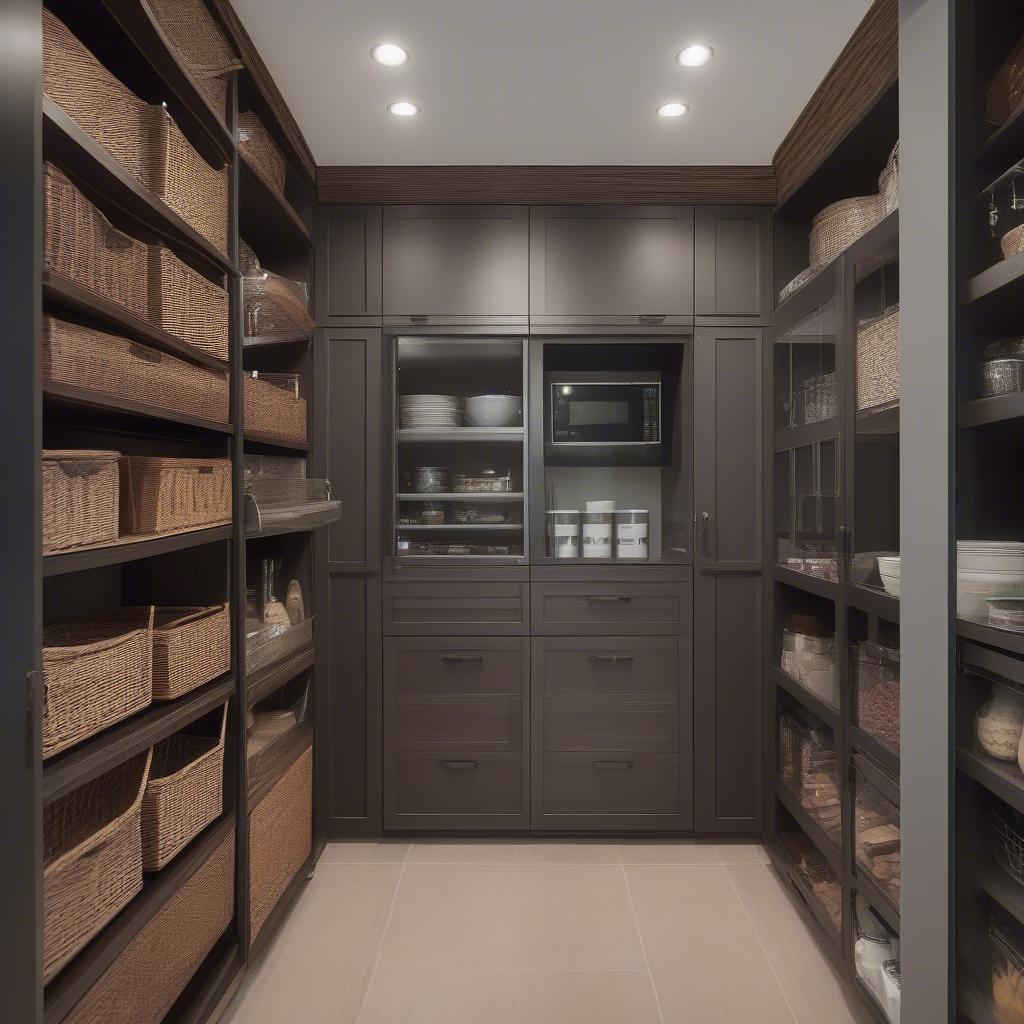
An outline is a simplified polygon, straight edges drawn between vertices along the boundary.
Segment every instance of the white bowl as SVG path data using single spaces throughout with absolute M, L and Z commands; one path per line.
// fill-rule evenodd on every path
M 467 398 L 465 407 L 467 424 L 471 426 L 484 427 L 508 427 L 521 425 L 522 419 L 522 400 L 520 396 L 498 395 L 478 395 Z
M 976 572 L 991 571 L 1024 572 L 1024 552 L 1007 552 L 1003 553 L 989 552 L 968 552 L 958 551 L 957 562 L 958 573 L 962 571 Z
M 882 574 L 881 579 L 882 585 L 885 591 L 889 594 L 896 597 L 900 596 L 900 576 L 889 576 Z
M 890 575 L 898 578 L 900 574 L 900 565 L 901 561 L 900 556 L 878 556 L 877 560 L 879 571 L 881 575 Z

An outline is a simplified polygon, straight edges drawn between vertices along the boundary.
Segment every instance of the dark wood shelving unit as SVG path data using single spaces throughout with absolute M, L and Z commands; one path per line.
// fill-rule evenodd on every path
M 880 763 L 884 769 L 899 778 L 900 764 L 899 755 L 867 732 L 856 726 L 849 726 L 848 734 L 851 747 L 861 750 Z
M 299 345 L 308 346 L 312 340 L 312 331 L 299 331 L 293 333 L 251 337 L 244 337 L 243 342 L 243 351 L 251 351 L 268 350 Z
M 1024 150 L 1024 104 L 1022 104 L 1003 125 L 994 130 L 981 144 L 977 151 L 973 162 L 982 177 L 992 177 L 991 172 L 999 173 L 1018 159 Z
M 993 862 L 981 878 L 981 887 L 989 896 L 995 902 L 1016 919 L 1019 924 L 1024 925 L 1024 887 L 1008 875 Z
M 989 327 L 1010 329 L 1024 300 L 1024 252 L 1007 259 L 1001 260 L 967 280 L 964 286 L 963 303 L 976 324 Z
M 882 434 L 893 434 L 899 432 L 900 416 L 899 405 L 875 410 L 871 409 L 858 411 L 856 415 L 856 431 L 859 435 Z
M 780 778 L 776 777 L 776 797 L 819 851 L 826 859 L 838 877 L 842 877 L 841 848 L 829 837 L 818 823 L 802 806 L 797 798 Z
M 969 640 L 1018 655 L 1024 655 L 1024 633 L 1001 629 L 968 619 L 956 618 L 956 632 L 959 639 Z
M 315 848 L 311 855 L 295 874 L 275 907 L 264 923 L 251 947 L 251 955 L 255 958 L 259 958 L 264 950 L 273 940 L 282 922 L 287 915 L 296 898 L 310 878 L 320 852 Z
M 1015 420 L 1024 417 L 1024 393 L 1014 393 L 994 397 L 964 401 L 959 407 L 958 420 L 960 428 L 977 427 L 1009 420 Z
M 839 728 L 840 722 L 840 714 L 838 710 L 816 696 L 780 668 L 772 666 L 771 673 L 777 685 L 802 706 L 835 732 Z
M 963 1019 L 971 1024 L 1003 1024 L 997 1015 L 991 1001 L 991 997 L 984 996 L 978 989 L 971 984 L 966 984 L 961 981 L 958 985 L 957 996 L 957 1009 Z
M 844 587 L 844 596 L 848 605 L 891 622 L 899 622 L 900 614 L 900 602 L 899 598 L 881 589 L 861 584 L 847 583 Z
M 307 669 L 314 665 L 316 650 L 315 643 L 310 643 L 285 658 L 266 667 L 247 677 L 247 702 L 250 707 L 263 699 Z
M 263 260 L 267 252 L 289 257 L 307 256 L 312 243 L 312 233 L 288 201 L 273 188 L 259 169 L 242 156 L 240 163 L 240 235 Z
M 962 747 L 956 750 L 956 765 L 958 770 L 973 779 L 990 792 L 1019 812 L 1024 813 L 1024 775 L 1015 763 L 998 761 L 982 753 Z
M 245 437 L 246 442 L 270 448 L 274 448 L 292 452 L 306 453 L 310 451 L 310 445 L 308 441 L 298 441 L 257 431 L 245 430 Z

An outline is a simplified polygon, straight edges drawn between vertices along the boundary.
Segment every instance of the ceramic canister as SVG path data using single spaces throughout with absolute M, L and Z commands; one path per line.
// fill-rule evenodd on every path
M 584 558 L 612 558 L 613 512 L 594 512 L 588 511 L 583 513 L 582 520 L 582 553 Z
M 615 557 L 627 559 L 647 559 L 649 552 L 649 510 L 634 509 L 632 510 L 619 510 L 614 513 L 615 533 Z
M 566 558 L 579 558 L 580 510 L 550 510 L 546 513 L 547 545 L 549 557 Z

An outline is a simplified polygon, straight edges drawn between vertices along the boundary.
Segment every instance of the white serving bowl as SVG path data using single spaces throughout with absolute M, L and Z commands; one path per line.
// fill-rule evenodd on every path
M 900 577 L 881 574 L 881 579 L 882 585 L 886 593 L 896 597 L 900 597 Z
M 894 556 L 878 556 L 877 560 L 880 575 L 885 576 L 887 575 L 896 577 L 898 579 L 900 575 L 900 555 Z
M 959 541 L 957 545 L 957 560 L 958 570 L 977 571 L 993 570 L 998 571 L 1024 571 L 1024 543 L 1005 541 Z
M 522 425 L 522 400 L 520 396 L 500 395 L 478 395 L 466 398 L 465 408 L 467 425 L 479 427 L 508 427 Z

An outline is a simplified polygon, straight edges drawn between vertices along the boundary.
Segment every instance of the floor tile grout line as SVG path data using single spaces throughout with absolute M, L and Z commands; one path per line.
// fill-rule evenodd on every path
M 620 864 L 621 870 L 627 896 L 632 914 L 637 935 L 639 941 L 644 962 L 655 999 L 660 1024 L 665 1024 L 664 1014 L 661 1001 L 651 968 L 635 905 L 632 896 L 625 864 Z
M 722 867 L 731 888 L 747 920 L 767 962 L 793 1020 L 794 1024 L 800 1024 L 785 988 L 777 972 L 774 964 L 761 937 L 760 933 L 738 890 L 728 869 L 728 865 L 723 864 Z

